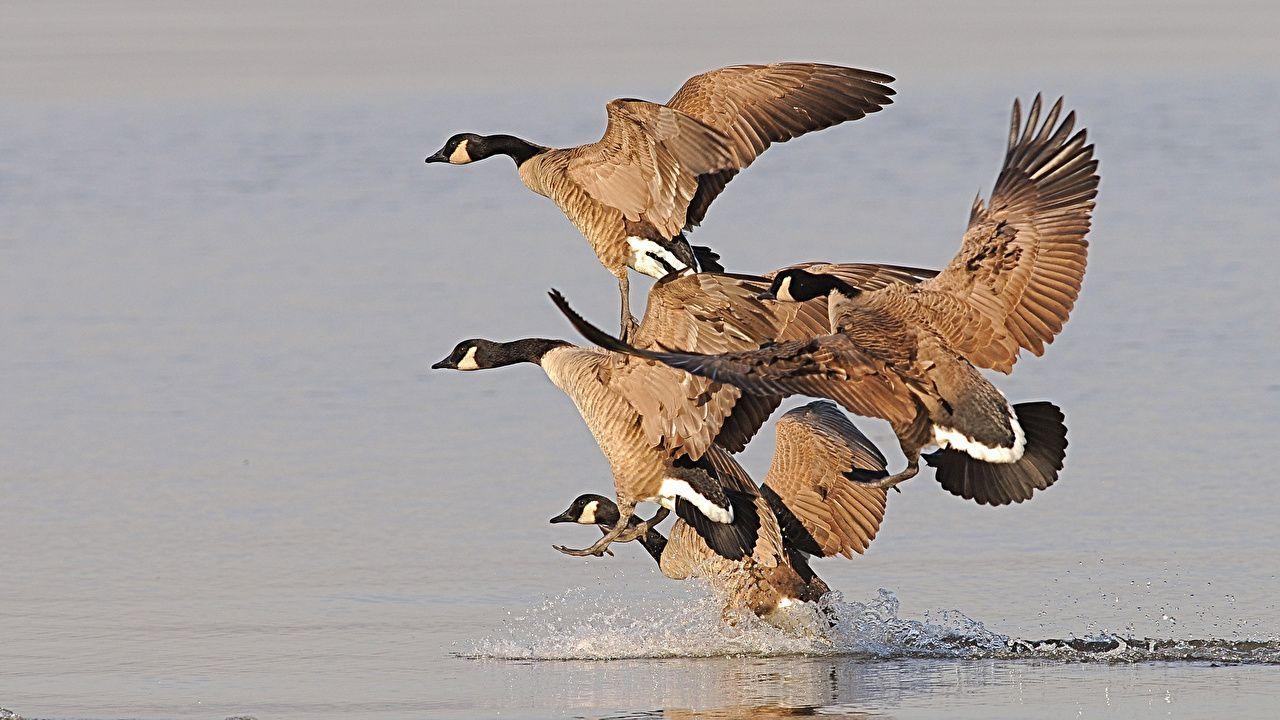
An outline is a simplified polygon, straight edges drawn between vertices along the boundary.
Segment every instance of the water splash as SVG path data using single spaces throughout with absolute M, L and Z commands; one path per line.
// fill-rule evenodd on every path
M 998 633 L 955 609 L 926 615 L 922 620 L 900 617 L 900 601 L 892 591 L 881 589 L 867 602 L 846 601 L 839 592 L 831 592 L 818 603 L 793 606 L 778 627 L 749 615 L 737 617 L 731 626 L 723 621 L 719 602 L 705 593 L 689 591 L 675 597 L 641 594 L 619 605 L 617 595 L 600 589 L 574 588 L 521 615 L 514 615 L 500 630 L 457 651 L 462 657 L 516 660 L 585 660 L 807 655 L 842 656 L 872 660 L 907 658 L 934 659 L 1045 659 L 1061 661 L 1127 663 L 1161 661 L 1268 664 L 1280 664 L 1280 640 L 1158 639 L 1136 638 L 1107 633 L 1059 639 L 1027 640 Z

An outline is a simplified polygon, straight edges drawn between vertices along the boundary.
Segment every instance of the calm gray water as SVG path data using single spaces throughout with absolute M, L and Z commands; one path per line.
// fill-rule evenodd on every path
M 1023 506 L 992 510 L 953 499 L 925 474 L 892 498 L 882 534 L 865 557 L 821 562 L 819 572 L 840 592 L 841 632 L 833 646 L 755 626 L 727 630 L 700 589 L 664 580 L 637 546 L 606 559 L 567 559 L 548 546 L 588 540 L 591 530 L 546 524 L 579 492 L 609 489 L 608 468 L 569 402 L 532 366 L 461 376 L 426 369 L 465 337 L 571 336 L 543 293 L 555 285 L 592 319 L 613 319 L 615 286 L 556 208 L 522 188 L 505 159 L 460 169 L 421 164 L 455 130 L 516 131 L 544 143 L 569 144 L 599 136 L 603 101 L 620 94 L 664 96 L 683 73 L 748 56 L 814 57 L 793 42 L 717 53 L 673 47 L 662 72 L 642 73 L 621 49 L 574 82 L 501 84 L 444 83 L 445 64 L 423 66 L 434 87 L 407 86 L 395 73 L 328 89 L 323 66 L 288 93 L 267 82 L 245 94 L 157 81 L 168 55 L 118 61 L 140 87 L 93 84 L 94 63 L 8 38 L 0 57 L 25 72 L 6 80 L 0 111 L 0 675 L 0 706 L 40 718 L 643 717 L 832 715 L 838 717 L 1272 717 L 1280 697 L 1280 502 L 1270 465 L 1280 408 L 1276 209 L 1280 88 L 1273 68 L 1258 70 L 1245 32 L 1239 53 L 1207 53 L 1199 70 L 1194 41 L 1180 66 L 1152 62 L 1180 38 L 1214 36 L 1218 15 L 1177 5 L 1154 42 L 1121 12 L 1122 30 L 1152 48 L 1134 78 L 1114 71 L 1120 41 L 1105 41 L 1077 73 L 1059 56 L 1038 73 L 1025 37 L 1019 63 L 974 58 L 972 78 L 919 60 L 902 71 L 868 52 L 836 53 L 827 35 L 822 56 L 898 71 L 899 102 L 878 116 L 772 150 L 725 192 L 696 238 L 719 249 L 733 269 L 758 272 L 803 259 L 868 260 L 939 266 L 956 250 L 973 193 L 991 188 L 1013 96 L 1064 92 L 1097 143 L 1103 180 L 1083 297 L 1059 341 L 997 382 L 1013 400 L 1051 398 L 1067 409 L 1071 443 L 1062 482 Z M 1172 640 L 1098 656 L 1008 645 L 1011 639 L 1118 637 Z M 767 428 L 742 460 L 763 474 L 773 445 Z M 885 425 L 857 421 L 885 449 L 894 447 Z M 769 19 L 741 20 L 747 37 L 765 38 Z M 623 67 L 638 89 L 600 76 Z

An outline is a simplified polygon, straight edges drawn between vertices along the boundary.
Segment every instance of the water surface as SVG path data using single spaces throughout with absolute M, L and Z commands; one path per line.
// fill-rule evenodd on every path
M 1208 53 L 1211 62 L 1250 70 L 1208 75 L 1176 65 L 1126 76 L 1105 69 L 1109 42 L 1076 74 L 1066 57 L 1045 58 L 1038 74 L 1029 48 L 1008 68 L 988 57 L 961 83 L 954 68 L 903 72 L 898 103 L 881 115 L 770 151 L 720 198 L 696 238 L 719 249 L 734 270 L 762 271 L 803 259 L 868 260 L 939 266 L 956 250 L 973 193 L 988 190 L 999 163 L 1011 98 L 1063 91 L 1098 145 L 1103 180 L 1083 297 L 1059 341 L 997 382 L 1013 400 L 1051 398 L 1067 410 L 1071 444 L 1062 482 L 1024 506 L 991 510 L 943 494 L 927 472 L 892 498 L 882 532 L 866 556 L 818 565 L 849 611 L 880 613 L 838 653 L 754 626 L 737 635 L 719 626 L 701 591 L 664 580 L 638 547 L 602 560 L 567 559 L 548 547 L 592 532 L 545 523 L 580 492 L 609 489 L 608 468 L 569 403 L 531 366 L 465 376 L 426 369 L 465 337 L 571 336 L 543 293 L 554 285 L 593 320 L 613 318 L 615 285 L 555 208 L 523 189 L 504 159 L 463 169 L 421 165 L 451 132 L 517 130 L 545 143 L 577 143 L 600 132 L 602 100 L 634 92 L 598 77 L 570 90 L 540 86 L 408 88 L 392 80 L 326 92 L 320 79 L 284 94 L 121 89 L 94 93 L 68 80 L 63 92 L 30 93 L 11 83 L 0 112 L 0 515 L 7 550 L 0 557 L 0 704 L 29 717 L 102 718 L 579 716 L 612 717 L 821 714 L 852 717 L 1269 716 L 1280 688 L 1269 654 L 1280 631 L 1280 507 L 1266 460 L 1280 411 L 1274 266 L 1280 85 L 1240 53 Z M 1215 653 L 1245 640 L 1272 641 L 1250 656 L 1141 653 L 1104 658 L 971 647 L 950 631 L 959 623 L 971 640 L 1111 637 L 1220 641 Z M 762 475 L 773 446 L 768 427 L 742 457 L 749 470 Z M 914 621 L 936 646 L 930 653 L 892 634 Z M 893 448 L 886 426 L 859 420 L 875 441 Z M 696 68 L 718 63 L 681 49 L 675 58 Z M 602 67 L 630 67 L 626 54 L 602 54 Z M 767 21 L 742 21 L 749 37 L 766 37 Z M 763 54 L 811 57 L 792 44 Z

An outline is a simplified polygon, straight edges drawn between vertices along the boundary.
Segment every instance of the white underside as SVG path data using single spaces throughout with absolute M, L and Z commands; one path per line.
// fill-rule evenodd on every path
M 732 506 L 726 509 L 718 506 L 692 488 L 687 481 L 674 478 L 664 478 L 659 490 L 659 504 L 670 510 L 674 510 L 676 497 L 681 497 L 693 504 L 703 515 L 715 522 L 726 524 L 732 523 L 734 518 Z
M 950 448 L 964 452 L 974 458 L 988 463 L 1005 464 L 1016 462 L 1023 456 L 1026 443 L 1025 434 L 1011 409 L 1009 418 L 1014 437 L 1013 447 L 989 447 L 954 429 L 938 425 L 933 426 L 933 441 L 941 448 Z
M 628 236 L 627 241 L 630 251 L 629 266 L 638 272 L 660 280 L 672 271 L 649 255 L 655 255 L 663 259 L 678 271 L 692 271 L 689 267 L 668 250 L 654 241 L 634 236 Z

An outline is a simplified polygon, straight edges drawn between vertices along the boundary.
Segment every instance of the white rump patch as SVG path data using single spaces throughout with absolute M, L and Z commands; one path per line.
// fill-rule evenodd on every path
M 659 280 L 669 274 L 671 270 L 652 256 L 660 257 L 676 270 L 683 272 L 693 270 L 681 261 L 671 252 L 654 241 L 634 236 L 628 236 L 627 242 L 631 252 L 629 266 L 641 273 Z
M 659 490 L 659 503 L 668 509 L 674 510 L 675 500 L 678 496 L 692 503 L 701 513 L 712 521 L 724 524 L 729 524 L 733 522 L 734 516 L 732 505 L 725 509 L 720 507 L 693 489 L 687 481 L 674 478 L 664 478 Z
M 951 448 L 962 451 L 974 458 L 988 463 L 1005 464 L 1017 462 L 1024 454 L 1026 441 L 1024 432 L 1011 408 L 1009 416 L 1010 423 L 1014 436 L 1013 447 L 989 447 L 969 437 L 961 431 L 938 425 L 933 425 L 933 439 L 940 448 Z
M 451 153 L 448 159 L 451 164 L 466 164 L 472 161 L 467 149 L 468 141 L 463 139 Z
M 457 364 L 457 370 L 467 371 L 478 370 L 479 367 L 475 359 L 477 348 L 473 345 L 467 352 L 463 358 Z
M 598 501 L 592 500 L 584 506 L 582 512 L 577 521 L 579 524 L 595 524 L 596 520 L 595 514 L 598 507 Z

